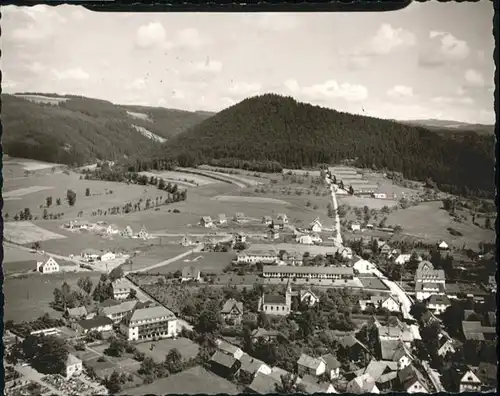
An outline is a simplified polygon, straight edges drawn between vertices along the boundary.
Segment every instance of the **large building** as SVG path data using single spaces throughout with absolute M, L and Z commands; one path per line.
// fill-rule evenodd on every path
M 268 293 L 264 292 L 259 300 L 259 306 L 258 308 L 259 312 L 263 312 L 269 315 L 287 316 L 291 313 L 292 299 L 292 292 L 291 287 L 289 282 L 286 288 L 285 295 L 275 294 L 277 293 Z
M 267 263 L 269 264 L 277 262 L 279 259 L 278 253 L 274 251 L 244 251 L 237 254 L 237 263 L 253 264 L 260 263 Z
M 122 330 L 130 341 L 151 339 L 156 337 L 165 338 L 175 337 L 177 334 L 177 319 L 173 312 L 162 306 L 156 306 L 152 307 L 136 309 L 125 318 L 121 326 Z
M 128 282 L 123 279 L 118 279 L 112 283 L 113 294 L 113 298 L 116 300 L 123 300 L 128 298 L 130 294 L 131 290 L 131 288 Z
M 120 304 L 114 305 L 107 307 L 102 308 L 103 315 L 109 318 L 116 324 L 121 322 L 123 318 L 124 318 L 134 310 L 137 304 L 137 300 L 132 300 L 128 301 L 125 301 Z
M 37 271 L 42 273 L 44 274 L 48 274 L 58 272 L 60 271 L 60 267 L 58 263 L 51 257 L 49 257 L 45 262 L 43 261 L 37 262 Z
M 345 267 L 308 267 L 286 266 L 273 266 L 267 265 L 263 267 L 263 278 L 299 278 L 320 279 L 339 280 L 343 279 L 347 280 L 355 278 L 353 268 Z

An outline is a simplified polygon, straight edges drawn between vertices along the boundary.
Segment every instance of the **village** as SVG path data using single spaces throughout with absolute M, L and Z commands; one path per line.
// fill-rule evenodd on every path
M 256 218 L 237 212 L 233 215 L 212 213 L 199 217 L 195 231 L 172 235 L 147 231 L 144 226 L 135 234 L 130 226 L 122 228 L 102 221 L 91 223 L 79 218 L 61 226 L 73 233 L 92 233 L 102 238 L 120 238 L 152 241 L 170 236 L 173 243 L 188 249 L 178 257 L 133 270 L 133 254 L 110 250 L 85 249 L 60 259 L 73 261 L 73 266 L 59 265 L 57 255 L 45 254 L 46 259 L 35 263 L 32 270 L 48 277 L 70 269 L 80 272 L 76 290 L 65 282 L 55 290 L 52 305 L 63 314 L 56 319 L 47 314 L 31 322 L 5 323 L 6 390 L 11 394 L 37 393 L 44 394 L 144 394 L 177 389 L 174 384 L 184 384 L 187 393 L 200 393 L 213 388 L 213 393 L 380 393 L 393 391 L 415 393 L 491 391 L 496 388 L 496 361 L 494 345 L 496 341 L 496 284 L 491 264 L 493 252 L 477 252 L 474 260 L 486 270 L 477 274 L 481 287 L 470 288 L 448 262 L 461 251 L 442 240 L 411 245 L 387 241 L 388 227 L 360 221 L 345 223 L 341 219 L 337 197 L 347 193 L 346 173 L 337 167 L 322 173 L 334 224 L 325 226 L 318 217 L 310 219 L 309 225 L 294 225 L 287 212 L 279 212 Z M 196 266 L 211 256 L 224 271 L 216 274 Z M 383 199 L 367 184 L 361 192 L 374 199 Z M 89 271 L 101 272 L 97 285 L 85 274 Z M 46 364 L 53 369 L 51 374 L 43 374 Z

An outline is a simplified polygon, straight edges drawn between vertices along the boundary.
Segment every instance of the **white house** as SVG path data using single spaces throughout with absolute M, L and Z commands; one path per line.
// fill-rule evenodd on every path
M 177 336 L 177 319 L 173 312 L 162 306 L 155 306 L 151 307 L 136 309 L 126 317 L 121 325 L 122 332 L 126 335 L 129 341 L 144 340 L 155 338 L 171 338 Z
M 200 225 L 206 228 L 209 228 L 213 226 L 213 222 L 210 216 L 203 216 L 200 221 Z
M 144 226 L 143 226 L 139 232 L 138 234 L 138 238 L 146 240 L 149 236 L 147 231 Z
M 404 390 L 408 393 L 429 393 L 428 388 L 427 390 L 426 382 L 423 376 L 413 365 L 409 365 L 402 369 L 398 373 L 398 379 Z
M 310 235 L 301 235 L 296 238 L 296 242 L 300 244 L 309 245 L 315 244 L 314 243 Z
M 313 243 L 322 243 L 323 241 L 321 237 L 317 234 L 311 234 L 311 239 Z
M 115 254 L 111 252 L 107 252 L 101 256 L 101 261 L 106 261 L 115 260 L 116 256 Z
M 371 296 L 370 300 L 360 300 L 359 302 L 361 310 L 365 310 L 369 306 L 376 308 L 380 307 L 385 308 L 391 312 L 400 312 L 400 304 L 398 300 L 397 300 L 395 296 L 389 295 L 391 296 Z
M 447 250 L 449 249 L 449 245 L 444 241 L 442 241 L 438 244 L 438 248 L 442 250 Z
M 112 283 L 113 298 L 116 300 L 121 300 L 126 299 L 130 296 L 131 288 L 127 281 L 123 279 L 118 279 Z
M 116 228 L 112 225 L 108 225 L 108 227 L 106 229 L 106 234 L 109 235 L 116 235 L 120 233 L 119 229 Z
M 369 373 L 366 373 L 351 380 L 347 385 L 346 392 L 350 393 L 361 394 L 370 393 L 377 394 L 381 393 L 380 392 L 375 383 L 375 380 L 371 377 Z
M 319 297 L 314 294 L 311 290 L 307 289 L 303 289 L 299 291 L 299 295 L 300 303 L 306 304 L 311 307 L 315 305 L 319 302 Z
M 410 261 L 411 257 L 411 254 L 401 254 L 393 261 L 397 264 L 402 265 Z
M 321 355 L 321 359 L 325 362 L 326 366 L 326 373 L 329 379 L 332 380 L 340 377 L 340 370 L 341 364 L 333 354 L 330 353 L 322 356 Z
M 342 258 L 351 260 L 353 257 L 352 249 L 349 247 L 341 247 L 338 251 L 338 252 Z
M 244 354 L 244 352 L 238 347 L 229 343 L 226 341 L 222 339 L 216 339 L 215 343 L 217 348 L 218 349 L 225 354 L 229 355 L 236 359 L 241 359 Z
M 83 369 L 83 366 L 82 361 L 75 356 L 73 354 L 69 353 L 66 360 L 65 365 L 64 372 L 64 376 L 68 379 L 73 376 L 77 376 L 81 374 Z
M 318 217 L 313 220 L 313 221 L 310 225 L 310 230 L 313 232 L 321 232 L 323 228 L 321 223 Z
M 101 256 L 101 252 L 98 251 L 94 249 L 85 249 L 85 250 L 81 252 L 81 255 L 82 259 L 89 261 L 94 261 L 99 260 Z
M 286 214 L 280 213 L 277 216 L 277 220 L 280 221 L 281 221 L 285 224 L 288 224 L 288 218 Z
M 381 352 L 381 356 L 383 360 L 392 361 L 397 363 L 399 371 L 403 369 L 411 364 L 413 360 L 413 356 L 408 348 L 402 341 L 396 340 L 391 340 L 381 339 L 380 342 Z
M 79 334 L 85 334 L 92 331 L 101 332 L 111 331 L 113 326 L 113 320 L 105 316 L 96 316 L 91 319 L 85 319 L 72 323 L 71 327 Z
M 386 199 L 387 197 L 388 196 L 384 193 L 373 193 L 372 196 L 373 198 L 380 199 Z
M 450 306 L 451 306 L 451 303 L 449 299 L 446 295 L 431 295 L 429 298 L 427 306 L 429 310 L 431 310 L 434 314 L 438 315 L 442 313 Z
M 247 235 L 246 235 L 243 233 L 238 233 L 234 235 L 235 244 L 236 243 L 245 243 L 247 240 Z
M 273 229 L 270 229 L 267 233 L 267 239 L 270 240 L 274 240 L 279 239 L 280 235 L 279 232 Z
M 181 280 L 182 282 L 189 281 L 195 281 L 199 282 L 201 279 L 201 273 L 199 269 L 191 266 L 187 266 L 182 269 L 182 275 Z
M 456 352 L 454 345 L 453 339 L 441 333 L 439 336 L 438 347 L 438 355 L 442 357 L 446 356 L 448 353 L 452 354 Z
M 315 358 L 308 355 L 302 353 L 298 361 L 297 360 L 297 365 L 298 375 L 302 377 L 307 374 L 318 377 L 326 372 L 326 364 L 324 360 L 320 358 Z
M 121 236 L 125 237 L 129 237 L 129 238 L 133 237 L 133 231 L 132 229 L 128 224 L 125 229 L 121 232 Z
M 186 236 L 184 236 L 181 241 L 181 245 L 185 247 L 191 246 L 193 244 L 191 240 L 191 239 Z
M 465 365 L 458 365 L 454 367 L 455 376 L 458 380 L 459 386 L 459 393 L 466 392 L 480 392 L 481 390 L 482 382 L 473 371 L 472 369 Z
M 245 373 L 254 377 L 260 373 L 267 375 L 271 374 L 272 370 L 269 366 L 262 361 L 254 358 L 247 354 L 243 353 L 239 360 L 241 364 L 240 371 Z
M 359 272 L 361 274 L 370 274 L 374 273 L 377 269 L 375 265 L 375 264 L 363 259 L 359 259 L 353 266 L 353 268 Z
M 36 268 L 37 272 L 40 272 L 44 274 L 48 274 L 58 272 L 60 271 L 60 267 L 58 263 L 51 257 L 49 257 L 45 262 L 41 261 L 37 262 L 37 266 Z
M 219 225 L 223 225 L 227 223 L 227 219 L 225 214 L 219 214 L 218 217 L 218 221 Z
M 361 228 L 360 224 L 356 223 L 352 223 L 351 226 L 351 231 L 355 232 L 356 231 L 360 231 L 361 229 Z
M 267 215 L 262 218 L 262 223 L 266 225 L 271 225 L 273 222 L 272 217 Z

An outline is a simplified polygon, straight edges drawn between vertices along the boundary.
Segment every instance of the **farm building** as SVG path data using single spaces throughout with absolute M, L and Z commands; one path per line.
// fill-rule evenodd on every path
M 181 282 L 190 281 L 200 281 L 201 277 L 201 273 L 199 269 L 196 268 L 191 266 L 187 266 L 182 269 L 182 273 Z
M 131 287 L 130 286 L 126 281 L 122 279 L 118 279 L 112 283 L 113 297 L 116 300 L 120 300 L 127 299 L 129 296 L 131 291 Z
M 227 219 L 225 214 L 219 214 L 218 217 L 218 223 L 219 225 L 223 225 L 227 223 Z
M 115 254 L 111 252 L 107 252 L 100 257 L 101 261 L 106 261 L 115 260 L 116 256 Z
M 181 245 L 185 247 L 191 246 L 193 244 L 191 240 L 191 239 L 186 236 L 184 236 L 181 241 Z
M 211 358 L 209 363 L 212 371 L 218 375 L 224 378 L 230 379 L 234 377 L 237 373 L 240 368 L 241 364 L 238 360 L 231 356 L 223 353 L 219 351 L 216 351 Z
M 149 235 L 145 227 L 143 226 L 139 232 L 138 234 L 138 238 L 143 239 L 145 240 L 149 238 Z
M 243 233 L 237 233 L 234 235 L 234 239 L 235 243 L 245 243 L 247 239 L 247 235 Z
M 215 340 L 215 345 L 219 351 L 230 356 L 231 356 L 236 359 L 240 359 L 243 355 L 244 354 L 242 350 L 238 347 L 220 338 Z
M 154 307 L 140 308 L 136 309 L 126 317 L 121 325 L 122 330 L 130 341 L 141 340 L 145 340 L 153 338 L 175 337 L 177 334 L 177 320 L 173 312 L 162 306 L 152 306 Z
M 81 254 L 82 259 L 86 260 L 87 261 L 94 261 L 99 260 L 101 256 L 101 252 L 97 250 L 93 249 L 86 249 L 82 251 Z
M 132 238 L 133 236 L 133 231 L 131 227 L 127 225 L 125 229 L 121 232 L 121 236 L 126 237 Z
M 311 222 L 310 226 L 310 230 L 313 232 L 321 232 L 323 228 L 322 224 L 319 219 L 320 218 L 316 218 Z
M 244 352 L 240 359 L 239 359 L 241 363 L 240 372 L 250 376 L 255 377 L 258 373 L 269 374 L 271 373 L 271 367 L 270 367 L 262 361 L 254 358 Z
M 114 225 L 109 225 L 106 229 L 106 234 L 109 235 L 116 235 L 120 233 L 119 229 Z
M 210 216 L 203 216 L 200 221 L 200 225 L 206 228 L 212 227 L 213 226 L 213 222 Z
M 271 216 L 264 216 L 262 219 L 262 223 L 266 225 L 271 225 L 273 221 Z
M 309 245 L 315 244 L 314 243 L 310 235 L 301 235 L 296 238 L 296 242 L 300 244 Z
M 278 231 L 271 229 L 267 232 L 267 239 L 272 240 L 280 239 L 279 238 L 280 235 Z
M 37 272 L 42 272 L 40 273 L 46 274 L 55 273 L 60 271 L 60 267 L 58 263 L 51 257 L 49 257 L 45 262 L 41 261 L 36 263 L 36 268 Z
M 297 362 L 297 369 L 298 375 L 302 377 L 308 374 L 317 377 L 325 373 L 326 369 L 326 365 L 324 361 L 320 358 L 315 358 L 308 355 L 302 353 L 299 358 Z
M 283 213 L 279 213 L 277 216 L 277 220 L 280 221 L 281 221 L 285 224 L 288 224 L 288 219 L 287 215 Z

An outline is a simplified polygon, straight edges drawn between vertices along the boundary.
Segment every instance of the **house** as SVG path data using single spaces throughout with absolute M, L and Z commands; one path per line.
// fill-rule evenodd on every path
M 125 301 L 121 303 L 109 306 L 102 308 L 102 314 L 107 317 L 111 319 L 115 324 L 119 323 L 128 315 L 133 312 L 136 307 L 138 303 L 137 300 L 131 300 L 129 301 Z
M 213 222 L 210 216 L 203 216 L 200 221 L 200 225 L 206 228 L 213 227 Z
M 409 365 L 402 369 L 398 373 L 398 381 L 404 391 L 408 393 L 429 393 L 429 391 L 425 380 L 421 372 L 414 367 L 413 365 Z
M 121 300 L 126 299 L 129 297 L 131 290 L 130 284 L 124 279 L 118 279 L 112 283 L 113 297 L 116 300 Z
M 424 282 L 426 283 L 418 282 L 415 285 L 415 295 L 417 300 L 421 301 L 427 299 L 433 295 L 445 295 L 445 287 L 444 283 Z M 447 297 L 451 298 L 450 296 Z
M 131 227 L 127 225 L 125 229 L 121 232 L 121 236 L 125 237 L 129 237 L 129 238 L 133 237 L 133 231 Z
M 84 249 L 86 250 L 82 251 L 80 255 L 81 255 L 82 259 L 83 259 L 87 261 L 94 261 L 99 260 L 101 256 L 101 252 L 98 251 L 94 249 Z
M 246 235 L 242 233 L 237 233 L 234 235 L 234 239 L 235 243 L 245 243 L 247 239 L 247 235 Z
M 439 321 L 430 311 L 426 311 L 421 317 L 420 319 L 422 323 L 424 326 L 428 326 L 432 324 L 434 322 L 439 322 Z
M 370 393 L 379 394 L 380 392 L 375 383 L 375 380 L 368 374 L 364 374 L 349 381 L 346 388 L 346 392 L 351 393 L 359 394 Z
M 411 258 L 411 254 L 399 254 L 394 261 L 397 264 L 402 265 L 409 262 Z
M 68 379 L 75 376 L 79 376 L 82 373 L 83 369 L 83 364 L 81 360 L 72 354 L 70 352 L 67 357 L 65 362 L 63 375 L 64 375 L 66 379 Z
M 216 351 L 211 358 L 209 363 L 212 371 L 218 375 L 224 378 L 228 379 L 232 379 L 237 373 L 241 365 L 240 361 L 229 355 L 225 354 L 220 351 Z
M 311 234 L 311 239 L 313 243 L 318 244 L 323 242 L 322 238 L 317 234 Z
M 413 357 L 410 351 L 402 341 L 398 340 L 392 340 L 380 339 L 381 356 L 383 360 L 396 362 L 399 370 L 400 370 L 410 365 L 413 361 Z
M 108 252 L 102 255 L 101 256 L 100 260 L 104 262 L 117 259 L 115 254 L 111 252 Z
M 256 328 L 258 329 L 254 329 L 251 333 L 251 338 L 254 342 L 254 340 L 258 340 L 268 342 L 278 338 L 279 337 L 283 335 L 278 331 L 276 330 L 268 330 L 261 328 Z
M 482 326 L 481 321 L 462 321 L 462 330 L 466 340 L 484 341 L 487 340 L 496 340 L 496 327 Z
M 392 250 L 392 249 L 387 243 L 383 242 L 383 243 L 379 245 L 379 253 L 383 255 L 390 255 Z
M 288 219 L 287 215 L 283 213 L 279 213 L 277 216 L 277 220 L 280 221 L 281 221 L 285 224 L 288 224 Z
M 312 307 L 318 303 L 320 298 L 309 289 L 301 289 L 299 292 L 299 299 L 300 303 L 306 305 L 310 307 Z
M 351 226 L 351 230 L 352 232 L 361 231 L 361 227 L 359 223 L 352 223 Z
M 273 229 L 278 230 L 283 230 L 285 226 L 285 222 L 282 220 L 275 220 L 277 221 L 273 221 L 272 226 Z
M 217 339 L 215 342 L 217 349 L 221 352 L 225 354 L 229 355 L 235 359 L 239 359 L 243 356 L 243 352 L 240 348 L 233 345 L 222 339 Z
M 270 367 L 262 361 L 258 359 L 256 359 L 245 353 L 239 358 L 241 365 L 240 370 L 240 374 L 244 373 L 244 374 L 254 377 L 260 373 L 268 375 L 272 372 L 271 367 Z
M 310 245 L 314 244 L 310 235 L 301 235 L 296 238 L 296 242 L 300 244 L 309 245 Z
M 143 226 L 139 232 L 138 234 L 138 238 L 145 240 L 147 240 L 149 237 L 149 235 L 147 231 L 144 226 Z
M 452 372 L 453 384 L 455 388 L 454 391 L 461 392 L 481 392 L 482 385 L 481 381 L 471 368 L 466 365 L 462 364 L 456 364 L 451 368 Z
M 340 369 L 341 365 L 340 363 L 334 355 L 330 353 L 327 354 L 320 357 L 325 362 L 326 368 L 325 372 L 328 378 L 331 380 L 338 378 L 339 378 L 340 374 Z
M 276 393 L 276 387 L 280 384 L 281 380 L 274 377 L 269 374 L 267 374 L 260 372 L 256 374 L 256 375 L 251 384 L 247 387 L 246 391 L 250 393 L 254 393 L 264 395 Z
M 495 276 L 489 276 L 488 279 L 488 286 L 491 291 L 496 293 L 497 288 L 497 284 Z
M 397 375 L 397 363 L 390 361 L 383 361 L 371 360 L 366 367 L 356 371 L 355 372 L 356 378 L 364 374 L 369 374 L 371 378 L 373 378 L 379 390 L 384 390 L 391 389 L 394 381 Z
M 313 220 L 313 221 L 310 225 L 310 230 L 313 232 L 322 232 L 323 227 L 321 222 L 320 221 L 318 217 Z
M 373 198 L 380 199 L 386 199 L 387 197 L 388 196 L 384 193 L 373 193 L 371 194 Z
M 88 312 L 85 306 L 81 306 L 79 307 L 71 308 L 67 308 L 64 316 L 71 320 L 72 319 L 82 319 L 87 317 L 88 313 Z
M 167 337 L 168 338 L 177 336 L 177 319 L 173 312 L 162 306 L 151 306 L 153 307 L 137 308 L 132 312 L 126 316 L 120 326 L 122 331 L 126 336 L 129 341 L 144 340 Z
M 264 278 L 307 278 L 311 283 L 315 280 L 347 280 L 355 278 L 353 268 L 345 267 L 319 267 L 311 266 L 307 267 L 297 266 L 282 266 L 264 265 L 262 274 Z
M 408 345 L 412 343 L 415 339 L 415 336 L 410 326 L 396 318 L 391 318 L 393 321 L 384 326 L 379 324 L 376 324 L 378 328 L 379 339 L 384 340 L 401 341 Z
M 181 245 L 185 247 L 191 246 L 193 244 L 191 240 L 191 239 L 186 236 L 184 236 L 181 241 Z
M 266 225 L 270 225 L 274 222 L 273 221 L 271 216 L 264 216 L 262 219 L 262 223 Z
M 432 311 L 435 315 L 438 315 L 442 313 L 450 306 L 451 306 L 451 303 L 449 299 L 446 295 L 431 295 L 427 301 L 427 305 L 428 309 Z
M 442 241 L 438 244 L 438 248 L 441 250 L 449 250 L 449 245 L 444 241 Z
M 272 241 L 278 239 L 280 235 L 279 232 L 273 229 L 270 229 L 267 233 L 267 239 Z
M 79 334 L 85 334 L 92 331 L 101 332 L 111 331 L 113 327 L 113 321 L 105 316 L 96 316 L 91 319 L 84 319 L 76 322 L 72 324 L 72 328 Z
M 237 212 L 235 215 L 234 220 L 237 222 L 241 222 L 245 220 L 245 216 L 244 213 L 240 212 Z
M 51 257 L 49 257 L 45 262 L 43 261 L 37 262 L 36 267 L 36 271 L 45 274 L 55 273 L 60 271 L 60 267 L 58 263 Z
M 380 307 L 388 310 L 391 312 L 401 312 L 400 304 L 396 297 L 392 295 L 388 296 L 371 296 L 370 300 L 360 300 L 359 302 L 361 310 L 364 311 L 370 306 L 376 309 Z
M 243 251 L 237 254 L 237 263 L 253 264 L 260 263 L 270 264 L 275 263 L 279 261 L 279 257 L 277 252 L 271 250 L 267 251 L 247 250 L 249 251 Z
M 108 225 L 108 227 L 106 229 L 106 234 L 109 235 L 116 235 L 120 233 L 119 229 L 114 225 Z
M 315 358 L 308 355 L 302 353 L 299 358 L 297 362 L 297 370 L 299 376 L 303 376 L 309 374 L 317 377 L 325 373 L 326 369 L 326 363 L 320 358 Z
M 303 389 L 305 394 L 312 394 L 333 393 L 337 393 L 337 392 L 331 383 L 322 381 L 317 377 L 307 374 L 302 378 L 298 378 L 297 384 L 300 384 Z
M 444 357 L 449 353 L 451 354 L 455 353 L 454 343 L 453 339 L 448 336 L 441 333 L 439 335 L 438 346 L 438 350 L 437 352 L 439 356 Z
M 352 249 L 349 247 L 340 247 L 338 250 L 339 255 L 344 259 L 352 259 L 353 257 Z
M 227 323 L 232 324 L 239 325 L 241 322 L 243 314 L 243 303 L 239 302 L 232 298 L 226 301 L 220 313 L 222 317 Z
M 258 308 L 259 312 L 263 312 L 269 315 L 273 315 L 286 316 L 291 313 L 291 307 L 292 293 L 291 289 L 290 282 L 288 282 L 284 296 L 277 294 L 271 294 L 264 292 L 259 300 L 259 306 Z
M 192 266 L 187 266 L 182 269 L 182 271 L 181 282 L 190 281 L 194 281 L 199 282 L 201 279 L 201 273 L 199 269 Z
M 365 274 L 371 274 L 378 270 L 374 264 L 364 259 L 360 259 L 354 263 L 353 267 L 358 273 Z
M 352 362 L 359 362 L 368 359 L 370 353 L 367 347 L 363 344 L 355 337 L 352 335 L 347 335 L 338 339 L 339 349 L 343 351 Z
M 225 214 L 218 214 L 218 224 L 221 225 L 227 224 L 227 219 Z

